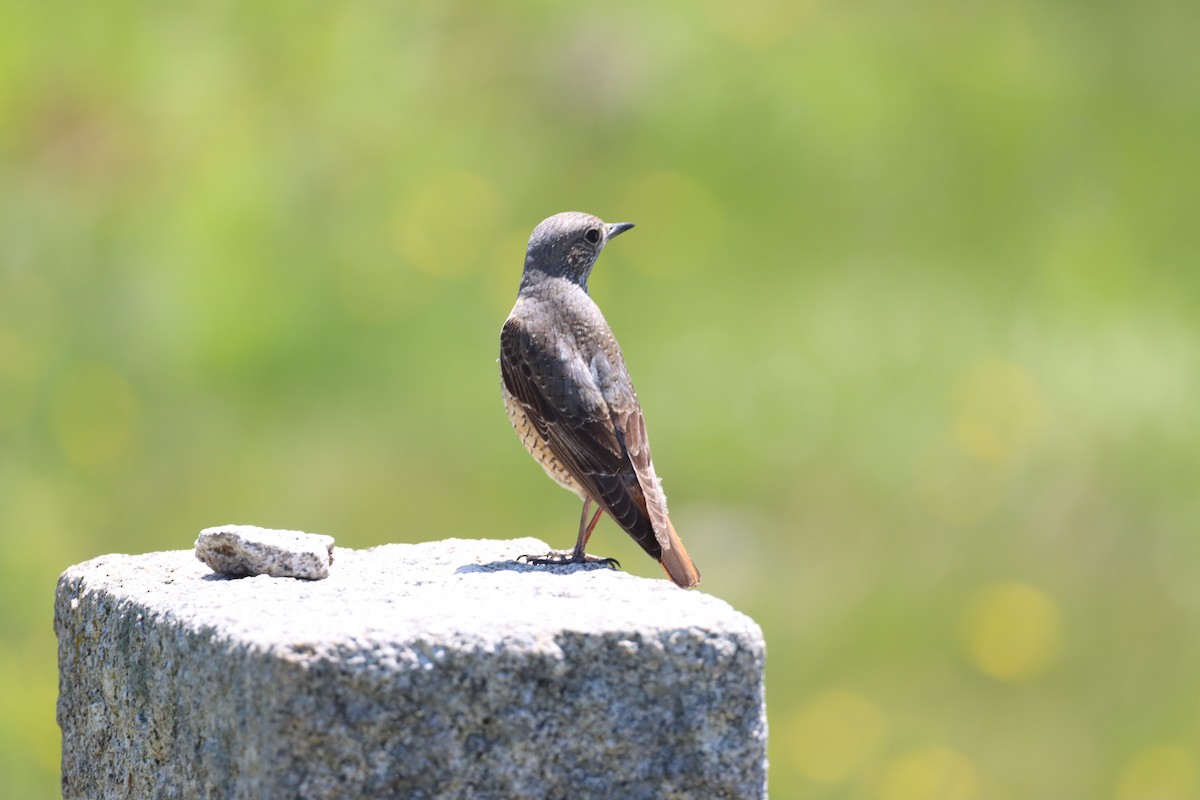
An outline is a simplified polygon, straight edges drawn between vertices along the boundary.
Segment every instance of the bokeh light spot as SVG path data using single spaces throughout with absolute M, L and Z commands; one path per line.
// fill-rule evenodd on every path
M 625 198 L 618 206 L 623 221 L 630 221 L 637 225 L 638 247 L 622 248 L 621 253 L 640 271 L 649 275 L 670 278 L 686 277 L 713 260 L 723 237 L 724 215 L 716 199 L 708 189 L 690 178 L 675 173 L 657 172 L 642 177 L 631 186 Z
M 796 768 L 811 780 L 827 784 L 838 783 L 853 775 L 876 750 L 884 737 L 886 724 L 883 714 L 873 703 L 855 692 L 834 688 L 818 694 L 810 699 L 791 720 L 789 754 Z
M 936 746 L 921 749 L 891 760 L 883 772 L 880 796 L 885 800 L 970 800 L 976 796 L 978 789 L 978 779 L 973 764 L 961 754 L 949 748 Z
M 1061 644 L 1061 628 L 1060 613 L 1054 601 L 1042 591 L 1026 584 L 1009 582 L 987 586 L 976 595 L 968 610 L 965 628 L 965 644 L 971 663 L 984 674 L 1001 681 L 1021 681 L 1037 676 L 1055 661 Z
M 398 245 L 405 258 L 415 266 L 435 276 L 456 277 L 478 270 L 500 234 L 503 203 L 500 194 L 494 186 L 478 175 L 464 172 L 450 172 L 437 175 L 418 185 L 403 202 L 394 221 L 394 229 Z
M 1032 377 L 1016 363 L 1004 361 L 979 364 L 964 377 L 957 390 L 954 428 L 956 441 L 970 456 L 990 463 L 1003 464 L 1026 452 L 1041 431 L 1044 420 L 1044 401 L 1042 392 Z
M 60 447 L 69 460 L 81 467 L 96 467 L 110 464 L 128 453 L 133 445 L 139 413 L 137 398 L 128 383 L 110 367 L 100 364 L 87 364 L 74 367 L 62 380 L 55 395 L 53 413 L 54 430 Z
M 1149 748 L 1137 754 L 1122 770 L 1118 783 L 1116 794 L 1117 800 L 1187 800 L 1195 797 L 1197 770 L 1196 761 L 1188 751 L 1181 747 L 1168 745 Z

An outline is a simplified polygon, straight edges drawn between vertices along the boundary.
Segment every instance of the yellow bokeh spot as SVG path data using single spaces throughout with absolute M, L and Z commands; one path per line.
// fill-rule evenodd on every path
M 964 451 L 973 457 L 989 463 L 1003 464 L 1026 452 L 1041 432 L 1045 414 L 1043 394 L 1033 378 L 1017 364 L 1004 361 L 982 363 L 968 372 L 957 388 L 955 400 L 955 438 Z
M 972 800 L 978 792 L 978 781 L 975 768 L 969 760 L 956 751 L 943 747 L 929 747 L 892 759 L 882 773 L 880 796 L 885 800 Z
M 1160 746 L 1147 749 L 1137 754 L 1121 772 L 1116 793 L 1117 800 L 1188 800 L 1196 796 L 1197 762 L 1188 751 L 1178 746 Z
M 1043 592 L 1029 585 L 1018 583 L 1001 583 L 986 587 L 975 596 L 966 616 L 964 637 L 967 654 L 972 664 L 986 675 L 1001 681 L 1021 681 L 1037 676 L 1053 663 L 1059 652 L 1062 637 L 1060 613 L 1054 601 Z
M 69 460 L 81 467 L 94 467 L 110 464 L 130 451 L 134 441 L 139 412 L 136 396 L 126 381 L 111 368 L 100 364 L 89 364 L 76 367 L 67 374 L 60 384 L 54 398 L 53 415 L 54 429 L 60 447 Z
M 638 227 L 631 235 L 637 238 L 636 246 L 620 244 L 621 255 L 644 274 L 672 278 L 687 277 L 712 262 L 723 237 L 724 215 L 717 200 L 709 190 L 689 177 L 669 172 L 657 172 L 643 176 L 632 185 L 618 207 L 623 221 L 634 222 Z
M 886 726 L 884 716 L 874 704 L 859 694 L 846 690 L 834 689 L 817 694 L 806 703 L 792 719 L 786 739 L 789 743 L 788 754 L 795 767 L 808 778 L 821 783 L 834 784 L 852 776 L 876 750 L 884 737 Z
M 418 185 L 403 202 L 394 219 L 394 230 L 397 243 L 404 257 L 414 266 L 432 275 L 443 277 L 456 277 L 478 271 L 493 247 L 500 230 L 503 202 L 500 194 L 493 185 L 478 175 L 462 172 L 451 172 L 437 175 Z

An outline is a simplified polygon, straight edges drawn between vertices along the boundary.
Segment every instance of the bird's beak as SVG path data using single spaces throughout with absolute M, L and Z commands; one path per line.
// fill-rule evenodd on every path
M 629 222 L 621 222 L 606 225 L 606 239 L 610 239 L 634 227 L 634 224 Z

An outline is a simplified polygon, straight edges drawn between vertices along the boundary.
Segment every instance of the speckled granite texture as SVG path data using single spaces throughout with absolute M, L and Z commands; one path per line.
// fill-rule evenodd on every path
M 66 570 L 59 580 L 55 612 L 60 674 L 58 717 L 63 733 L 63 793 L 66 798 L 738 798 L 766 797 L 766 734 L 762 633 L 754 622 L 715 597 L 596 566 L 534 567 L 513 560 L 520 554 L 546 552 L 548 546 L 534 538 L 509 541 L 457 540 L 356 550 L 339 549 L 328 578 L 317 582 L 263 576 L 235 579 L 213 574 L 190 550 L 97 558 Z

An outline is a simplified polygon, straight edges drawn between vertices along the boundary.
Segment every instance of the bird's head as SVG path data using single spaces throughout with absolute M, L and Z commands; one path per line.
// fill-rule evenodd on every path
M 586 290 L 588 277 L 599 254 L 608 240 L 633 227 L 633 223 L 607 223 L 592 215 L 580 212 L 563 212 L 543 220 L 534 230 L 529 240 L 525 263 L 525 273 L 540 272 L 553 276 L 564 277 L 576 283 Z

